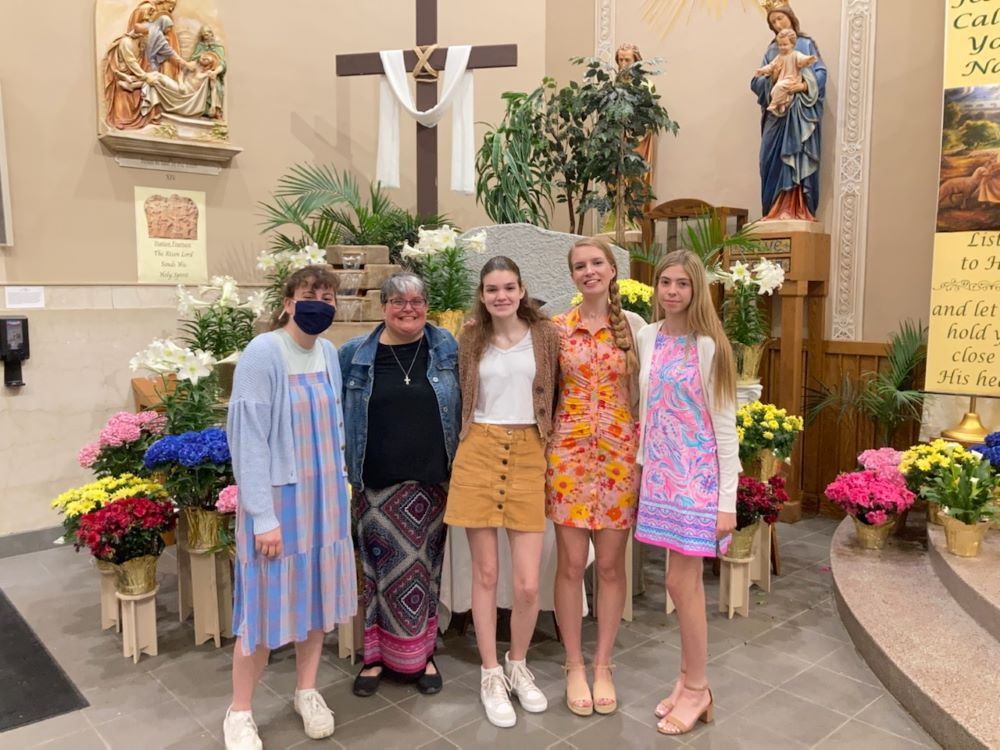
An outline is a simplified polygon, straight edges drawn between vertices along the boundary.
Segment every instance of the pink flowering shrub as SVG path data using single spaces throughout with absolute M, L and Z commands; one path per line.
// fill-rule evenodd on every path
M 841 474 L 824 489 L 826 496 L 850 515 L 867 525 L 882 525 L 892 516 L 909 508 L 914 503 L 914 494 L 903 485 L 882 475 L 876 469 L 865 469 L 860 471 Z
M 101 448 L 100 443 L 91 443 L 81 448 L 78 455 L 78 459 L 79 465 L 83 468 L 91 468 L 94 463 L 100 454 Z
M 237 509 L 238 499 L 238 488 L 236 484 L 232 484 L 227 486 L 219 492 L 218 499 L 215 506 L 217 511 L 224 513 L 235 513 Z
M 150 473 L 144 468 L 143 461 L 144 455 L 150 444 L 162 434 L 166 424 L 166 416 L 153 411 L 147 411 L 138 413 L 120 412 L 112 416 L 100 431 L 98 441 L 85 446 L 79 451 L 78 459 L 81 467 L 92 469 L 98 478 L 128 474 L 145 477 Z
M 905 485 L 905 478 L 899 469 L 902 456 L 902 452 L 891 448 L 881 448 L 879 449 L 870 449 L 863 452 L 858 456 L 858 462 L 862 469 L 875 471 L 877 475 L 896 484 Z

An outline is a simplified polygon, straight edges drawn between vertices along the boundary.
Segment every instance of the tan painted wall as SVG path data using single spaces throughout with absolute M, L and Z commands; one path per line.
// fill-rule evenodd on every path
M 911 2 L 907 0 L 882 0 L 878 6 L 871 173 L 863 334 L 864 340 L 881 341 L 905 318 L 928 320 L 930 284 L 940 152 L 945 4 L 940 2 Z

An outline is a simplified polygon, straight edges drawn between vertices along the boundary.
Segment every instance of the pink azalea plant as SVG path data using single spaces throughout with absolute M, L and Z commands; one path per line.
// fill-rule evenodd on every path
M 907 489 L 905 485 L 885 476 L 875 469 L 864 469 L 860 471 L 841 474 L 825 488 L 825 493 L 828 498 L 862 523 L 875 526 L 884 524 L 897 514 L 911 507 L 914 501 L 914 494 Z
M 902 452 L 891 448 L 867 449 L 858 456 L 858 464 L 863 469 L 875 471 L 878 476 L 893 483 L 905 486 L 905 478 L 899 469 L 902 458 Z
M 79 451 L 78 460 L 81 467 L 92 469 L 99 478 L 127 473 L 144 476 L 148 473 L 143 466 L 143 458 L 146 450 L 153 441 L 162 434 L 166 424 L 166 416 L 153 411 L 146 411 L 138 413 L 120 412 L 112 416 L 100 431 L 98 441 L 86 445 Z

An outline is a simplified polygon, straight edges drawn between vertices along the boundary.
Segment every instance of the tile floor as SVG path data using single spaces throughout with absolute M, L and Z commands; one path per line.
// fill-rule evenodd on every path
M 437 661 L 446 680 L 442 694 L 426 697 L 409 687 L 384 682 L 377 696 L 361 700 L 350 693 L 355 667 L 337 657 L 335 637 L 331 636 L 320 672 L 320 690 L 337 715 L 335 737 L 319 742 L 306 739 L 289 702 L 294 685 L 294 659 L 290 648 L 274 653 L 255 702 L 255 714 L 266 750 L 289 748 L 452 748 L 581 749 L 690 747 L 695 748 L 876 748 L 884 750 L 938 746 L 883 688 L 854 649 L 832 602 L 828 554 L 834 520 L 814 518 L 779 528 L 783 572 L 768 595 L 751 590 L 751 617 L 728 620 L 709 607 L 709 676 L 717 704 L 716 721 L 678 739 L 657 735 L 652 710 L 678 670 L 679 638 L 675 617 L 664 614 L 662 553 L 651 549 L 646 564 L 646 592 L 635 600 L 636 620 L 619 628 L 615 676 L 621 709 L 613 716 L 578 718 L 563 704 L 562 651 L 552 636 L 552 616 L 542 613 L 538 629 L 546 633 L 529 653 L 529 664 L 550 701 L 549 711 L 534 716 L 520 711 L 517 727 L 500 731 L 486 722 L 478 700 L 478 663 L 473 636 L 450 632 L 442 639 Z M 64 548 L 0 559 L 0 585 L 91 703 L 83 710 L 0 734 L 0 748 L 147 750 L 221 748 L 221 720 L 229 700 L 231 647 L 191 646 L 191 625 L 177 623 L 173 559 L 163 558 L 159 607 L 159 657 L 144 657 L 137 666 L 122 657 L 118 636 L 98 629 L 97 576 L 85 555 Z M 707 599 L 716 602 L 717 580 L 706 570 Z M 592 644 L 597 627 L 588 618 L 584 637 Z

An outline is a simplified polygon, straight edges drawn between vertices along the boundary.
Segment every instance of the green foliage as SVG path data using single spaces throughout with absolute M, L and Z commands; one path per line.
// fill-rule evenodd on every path
M 727 293 L 722 305 L 722 317 L 726 334 L 730 342 L 750 347 L 762 344 L 768 339 L 767 322 L 760 309 L 756 288 L 748 284 L 736 284 Z
M 1000 485 L 1000 478 L 987 460 L 974 463 L 953 462 L 934 475 L 929 483 L 921 487 L 920 492 L 921 496 L 944 507 L 948 515 L 966 524 L 974 524 L 997 516 L 999 510 L 994 492 Z
M 1000 126 L 989 120 L 969 120 L 962 125 L 960 130 L 962 143 L 968 148 L 972 149 L 995 144 L 1000 142 Z
M 944 129 L 953 129 L 959 126 L 961 119 L 961 108 L 956 102 L 949 102 L 944 106 L 943 125 Z
M 424 279 L 428 294 L 428 309 L 432 312 L 441 312 L 451 310 L 468 310 L 471 305 L 475 286 L 470 272 L 465 262 L 465 251 L 457 247 L 449 247 L 436 254 L 428 256 L 420 262 L 417 271 Z
M 836 409 L 838 421 L 852 422 L 859 415 L 875 425 L 878 447 L 890 447 L 896 432 L 901 425 L 912 419 L 919 420 L 924 397 L 917 380 L 919 368 L 926 358 L 927 327 L 920 321 L 914 322 L 907 320 L 901 324 L 899 330 L 890 336 L 887 351 L 887 367 L 879 372 L 865 371 L 857 381 L 845 374 L 840 384 L 831 386 L 824 384 L 807 389 L 807 419 L 810 424 L 827 409 Z
M 164 434 L 180 435 L 186 432 L 198 431 L 214 426 L 225 424 L 226 414 L 226 405 L 220 402 L 220 391 L 217 374 L 214 370 L 211 375 L 201 379 L 195 384 L 188 380 L 177 379 L 173 388 L 158 390 L 167 420 Z
M 185 347 L 194 350 L 200 349 L 211 353 L 219 360 L 246 348 L 253 336 L 256 314 L 251 309 L 217 305 L 195 309 L 193 319 L 181 321 L 179 339 Z
M 558 203 L 566 204 L 571 227 L 582 233 L 585 212 L 592 207 L 606 214 L 614 208 L 620 218 L 638 219 L 651 196 L 642 178 L 651 166 L 634 150 L 645 135 L 666 130 L 676 133 L 679 126 L 669 118 L 647 76 L 653 73 L 640 61 L 619 72 L 595 58 L 577 58 L 572 62 L 585 65 L 582 84 L 575 81 L 560 89 L 550 77 L 531 93 L 506 93 L 507 109 L 501 124 L 487 133 L 477 159 L 477 199 L 495 221 L 526 221 L 546 225 L 554 191 Z
M 706 269 L 711 269 L 721 263 L 724 251 L 729 251 L 730 257 L 759 255 L 766 249 L 762 242 L 751 233 L 757 223 L 748 223 L 729 236 L 725 234 L 724 225 L 715 211 L 711 210 L 685 224 L 683 246 L 695 253 L 702 261 Z M 636 244 L 629 246 L 630 258 L 655 266 L 666 252 L 665 245 L 655 242 L 647 246 Z

